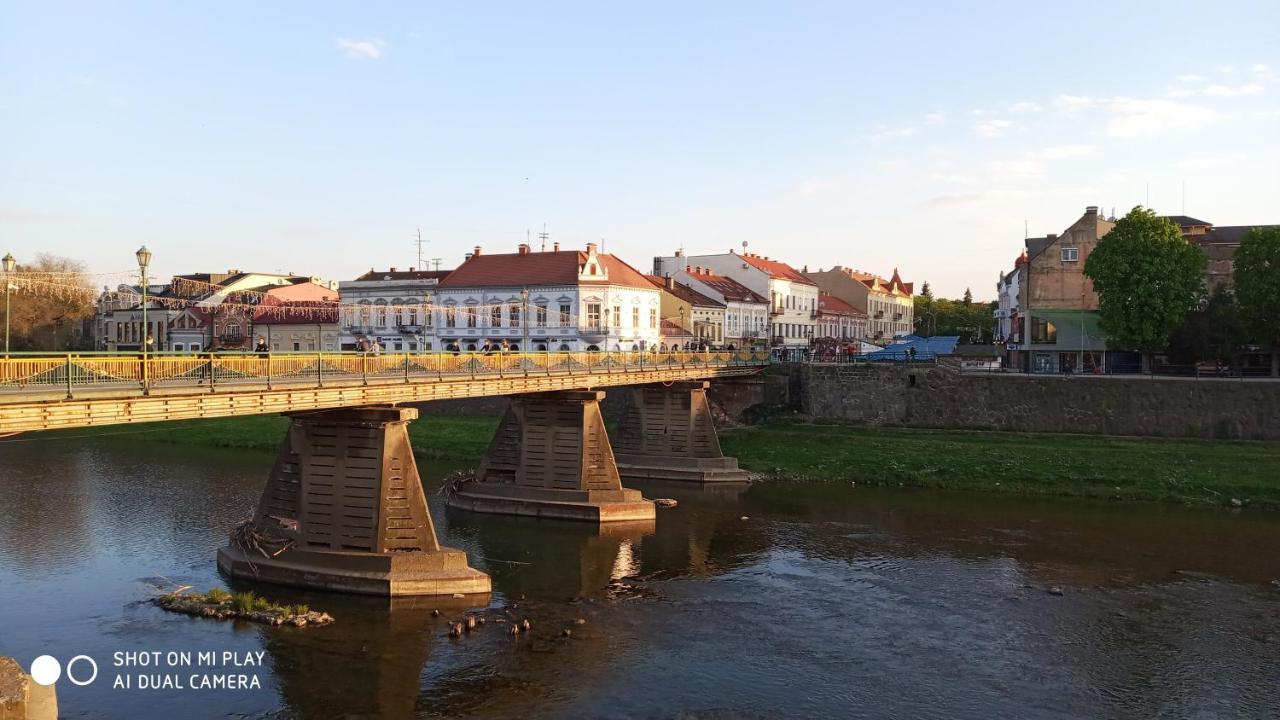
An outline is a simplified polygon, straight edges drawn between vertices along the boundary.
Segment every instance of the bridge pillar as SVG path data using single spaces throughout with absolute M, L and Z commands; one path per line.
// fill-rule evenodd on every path
M 473 594 L 490 592 L 490 577 L 468 566 L 465 552 L 438 544 L 407 433 L 407 423 L 417 418 L 417 409 L 392 407 L 362 407 L 292 414 L 292 425 L 282 446 L 253 520 L 232 533 L 231 543 L 217 552 L 219 569 L 232 576 L 311 588 L 387 596 Z
M 655 505 L 643 498 L 640 491 L 623 488 L 599 407 L 603 391 L 561 391 L 513 397 L 473 483 L 467 483 L 449 495 L 449 506 L 475 512 L 603 522 L 655 520 Z
M 747 481 L 747 473 L 739 468 L 736 459 L 724 456 L 718 440 L 707 396 L 708 381 L 682 381 L 667 385 L 657 384 L 629 388 L 625 412 L 616 432 L 616 462 L 623 481 L 657 480 L 708 483 L 741 483 Z

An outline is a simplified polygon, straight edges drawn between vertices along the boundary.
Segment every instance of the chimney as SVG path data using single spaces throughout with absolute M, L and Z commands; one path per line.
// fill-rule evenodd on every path
M 586 250 L 588 254 L 593 254 L 597 252 L 597 244 L 593 242 L 586 243 Z
M 394 267 L 390 267 L 389 272 L 391 272 L 393 273 L 397 271 L 396 267 L 392 266 Z
M 675 284 L 675 279 L 669 274 L 665 274 L 665 285 L 668 290 L 674 290 Z
M 1057 239 L 1059 235 L 1052 233 L 1050 233 L 1046 235 L 1046 239 L 1051 241 Z
M 481 246 L 478 245 L 474 247 L 472 255 L 473 257 L 477 257 L 481 256 L 482 252 Z
M 554 241 L 556 242 L 553 242 L 553 252 L 559 252 L 560 250 L 560 244 L 558 241 Z
M 518 247 L 518 255 L 525 255 L 529 254 L 530 250 L 530 246 L 526 243 L 521 243 Z
M 1087 206 L 1085 212 L 1086 215 L 1098 215 L 1098 206 Z
M 413 266 L 412 265 L 409 269 L 409 272 L 416 272 L 416 268 Z
M 675 257 L 683 257 L 684 254 L 682 249 L 677 249 L 674 254 Z

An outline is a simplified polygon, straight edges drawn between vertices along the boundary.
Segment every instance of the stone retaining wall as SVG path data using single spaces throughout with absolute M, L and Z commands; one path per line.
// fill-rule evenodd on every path
M 791 367 L 792 374 L 799 379 L 799 410 L 815 418 L 874 424 L 963 429 L 1280 440 L 1280 382 L 1132 377 L 1092 377 L 964 374 L 946 367 L 808 365 Z

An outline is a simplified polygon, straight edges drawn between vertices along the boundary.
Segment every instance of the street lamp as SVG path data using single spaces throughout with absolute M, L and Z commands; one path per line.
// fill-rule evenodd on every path
M 16 267 L 16 259 L 8 252 L 2 260 L 5 277 L 4 279 L 5 291 L 5 332 L 4 336 L 5 354 L 7 360 L 10 348 L 10 295 L 11 287 L 10 276 L 14 271 Z
M 685 330 L 684 320 L 685 314 L 685 310 L 682 305 L 680 308 L 679 306 L 680 324 L 680 330 L 682 337 Z M 685 342 L 686 349 L 688 349 L 688 341 Z
M 152 255 L 144 244 L 135 254 L 140 269 L 141 283 L 141 302 L 143 331 L 142 344 L 142 380 L 145 391 L 148 384 L 147 354 L 150 337 L 150 330 L 147 315 L 147 302 L 148 284 L 147 271 Z
M 521 351 L 526 353 L 529 352 L 528 325 L 528 302 L 530 293 L 527 287 L 521 290 L 522 308 L 522 322 L 523 342 Z

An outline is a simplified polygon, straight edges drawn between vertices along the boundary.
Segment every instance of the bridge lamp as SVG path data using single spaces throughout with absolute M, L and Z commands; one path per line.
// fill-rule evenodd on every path
M 10 347 L 10 292 L 12 288 L 9 277 L 14 271 L 16 267 L 16 261 L 11 253 L 7 253 L 2 260 L 5 277 L 5 332 L 4 336 L 5 354 L 7 359 Z
M 525 353 L 529 353 L 528 324 L 528 302 L 530 294 L 528 288 L 526 287 L 521 290 L 522 308 L 522 320 L 523 336 L 521 352 Z
M 151 337 L 147 314 L 147 300 L 148 287 L 147 270 L 153 254 L 144 245 L 135 253 L 141 275 L 142 317 L 143 332 L 142 343 L 143 376 L 144 390 L 147 383 L 147 367 L 146 363 L 149 341 Z

